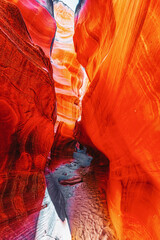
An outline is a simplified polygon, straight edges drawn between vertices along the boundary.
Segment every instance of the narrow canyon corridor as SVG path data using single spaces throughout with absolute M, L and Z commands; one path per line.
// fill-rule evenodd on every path
M 0 157 L 0 240 L 154 240 L 160 240 L 160 83 L 160 1 L 154 0 L 63 0 L 0 0 Z
M 107 201 L 105 192 L 106 182 L 106 175 L 108 170 L 108 166 L 105 161 L 100 161 L 100 164 L 96 164 L 95 160 L 92 159 L 92 157 L 85 153 L 74 152 L 73 156 L 76 158 L 69 158 L 59 157 L 53 161 L 52 170 L 48 170 L 46 174 L 47 177 L 49 172 L 53 178 L 49 181 L 55 181 L 57 186 L 63 194 L 65 200 L 65 204 L 66 214 L 72 235 L 72 239 L 93 240 L 99 239 L 106 240 L 116 239 L 112 224 L 109 215 L 107 207 Z M 53 213 L 51 214 L 47 208 L 40 211 L 42 212 L 46 211 L 46 213 L 41 216 L 40 212 L 39 222 L 41 222 L 41 217 L 43 222 L 38 224 L 38 228 L 37 239 L 44 239 L 44 232 L 49 240 L 53 237 L 60 239 L 71 239 L 66 235 L 64 238 L 64 233 L 62 231 L 54 233 L 56 228 L 52 227 L 54 223 L 50 220 L 53 219 Z M 46 230 L 48 225 L 44 224 L 49 221 L 52 222 L 48 231 Z

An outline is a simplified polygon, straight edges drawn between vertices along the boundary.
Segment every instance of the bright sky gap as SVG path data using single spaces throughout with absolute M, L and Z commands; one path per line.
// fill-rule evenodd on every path
M 79 1 L 80 0 L 63 0 L 63 2 L 67 5 L 74 11 L 75 11 L 75 9 Z

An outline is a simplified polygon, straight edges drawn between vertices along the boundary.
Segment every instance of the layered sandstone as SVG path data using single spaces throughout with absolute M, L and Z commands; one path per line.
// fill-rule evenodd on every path
M 47 10 L 45 5 L 43 8 L 42 3 L 44 1 L 28 0 L 7 0 L 10 2 L 16 5 L 19 9 L 25 23 L 28 31 L 34 44 L 40 46 L 48 58 L 49 57 L 50 57 L 54 40 L 55 33 L 56 29 L 56 24 L 54 19 L 48 11 Z
M 154 0 L 148 1 L 127 1 L 111 0 L 105 1 L 87 0 L 81 2 L 81 8 L 79 8 L 75 19 L 75 29 L 74 42 L 79 62 L 85 67 L 91 83 L 82 103 L 82 120 L 81 125 L 96 147 L 106 155 L 110 161 L 110 171 L 108 184 L 106 188 L 109 209 L 111 218 L 116 230 L 119 239 L 146 240 L 152 239 L 156 240 L 160 239 L 159 233 L 160 231 L 160 206 L 159 202 L 160 196 L 160 150 L 159 146 L 160 138 L 160 104 L 159 85 L 160 63 L 160 6 L 159 2 Z
M 38 215 L 41 208 L 45 189 L 45 183 L 43 171 L 46 163 L 46 159 L 53 143 L 54 135 L 54 124 L 56 120 L 56 100 L 52 72 L 52 68 L 49 60 L 45 55 L 41 48 L 33 44 L 21 14 L 16 6 L 4 0 L 0 0 L 0 74 L 1 76 L 0 81 L 1 85 L 0 94 L 0 184 L 0 239 L 20 239 L 24 238 L 31 239 L 34 237 Z
M 83 69 L 79 62 L 78 62 L 73 42 L 74 26 L 74 13 L 69 7 L 65 5 L 61 2 L 54 4 L 54 16 L 56 21 L 57 27 L 53 48 L 51 56 L 51 60 L 53 68 L 53 74 L 55 82 L 55 88 L 57 99 L 57 121 L 61 121 L 74 127 L 75 121 L 79 118 L 80 114 L 80 98 L 84 93 L 84 87 L 87 83 L 87 78 Z

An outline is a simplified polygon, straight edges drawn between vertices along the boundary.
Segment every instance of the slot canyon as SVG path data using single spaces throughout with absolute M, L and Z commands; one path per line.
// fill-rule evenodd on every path
M 0 0 L 0 157 L 0 240 L 127 240 L 160 240 L 160 1 L 154 0 L 67 0 L 63 1 L 53 0 Z

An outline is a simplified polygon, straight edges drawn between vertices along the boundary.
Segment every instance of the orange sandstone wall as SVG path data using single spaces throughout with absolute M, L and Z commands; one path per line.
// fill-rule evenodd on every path
M 81 111 L 81 98 L 85 91 L 86 87 L 88 83 L 88 79 L 86 75 L 84 70 L 78 61 L 74 47 L 73 41 L 74 27 L 74 12 L 66 5 L 60 2 L 54 4 L 54 16 L 56 23 L 57 28 L 52 51 L 51 56 L 51 61 L 53 69 L 53 75 L 55 83 L 55 87 L 57 102 L 57 120 L 55 129 L 56 135 L 56 142 L 54 143 L 53 150 L 54 148 L 53 154 L 55 154 L 55 147 L 58 155 L 59 150 L 64 149 L 64 145 L 67 145 L 66 151 L 62 152 L 66 154 L 72 155 L 68 148 L 71 148 L 67 144 L 71 144 L 73 152 L 73 139 L 74 141 L 73 131 L 75 124 L 76 120 L 80 117 Z M 58 126 L 60 122 L 60 126 Z
M 109 212 L 118 236 L 122 240 L 156 240 L 160 239 L 160 149 L 159 145 L 160 141 L 160 82 L 160 9 L 160 1 L 152 0 L 139 1 L 129 0 L 86 0 L 77 14 L 75 18 L 75 27 L 74 42 L 79 62 L 84 66 L 91 82 L 90 86 L 83 99 L 82 106 L 82 118 L 81 125 L 92 140 L 93 144 L 109 158 L 110 162 L 110 171 L 108 185 L 106 189 L 107 193 Z
M 85 72 L 80 64 L 77 59 L 76 53 L 74 49 L 73 39 L 74 29 L 74 12 L 66 5 L 61 2 L 54 4 L 54 16 L 56 21 L 57 27 L 53 48 L 51 56 L 51 60 L 53 68 L 53 75 L 55 82 L 55 88 L 57 99 L 57 121 L 62 121 L 69 125 L 74 125 L 76 120 L 80 117 L 80 103 L 79 99 L 83 93 L 82 88 L 86 79 Z

